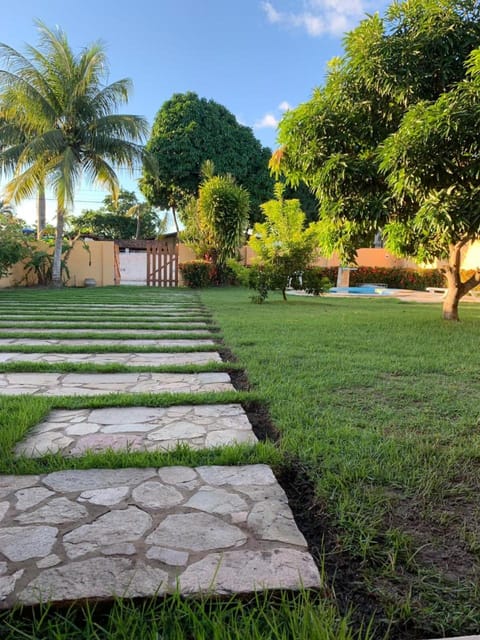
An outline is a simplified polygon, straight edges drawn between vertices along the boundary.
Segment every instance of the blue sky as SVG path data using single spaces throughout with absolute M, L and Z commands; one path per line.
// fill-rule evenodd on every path
M 23 51 L 26 42 L 35 46 L 38 42 L 35 19 L 40 19 L 50 28 L 58 26 L 65 30 L 74 51 L 99 40 L 105 45 L 110 65 L 109 82 L 125 77 L 132 78 L 134 90 L 125 111 L 145 116 L 151 125 L 160 106 L 176 92 L 194 91 L 202 97 L 215 100 L 229 109 L 241 123 L 252 128 L 257 138 L 266 146 L 275 147 L 276 125 L 284 110 L 309 99 L 314 87 L 323 84 L 327 61 L 342 52 L 342 35 L 358 23 L 366 13 L 383 12 L 388 4 L 383 0 L 84 0 L 20 0 L 6 3 L 2 8 L 0 23 L 0 41 Z M 86 208 L 96 208 L 106 194 L 91 187 L 80 188 L 75 214 Z M 27 201 L 17 208 L 17 213 L 31 224 L 35 219 L 34 202 Z M 120 170 L 121 185 L 134 190 L 136 180 Z M 47 218 L 54 219 L 53 202 L 48 202 Z

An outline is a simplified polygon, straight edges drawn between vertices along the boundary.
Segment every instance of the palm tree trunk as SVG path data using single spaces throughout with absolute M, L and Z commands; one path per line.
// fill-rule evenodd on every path
M 64 223 L 64 217 L 65 213 L 64 208 L 58 207 L 57 212 L 57 221 L 55 242 L 52 271 L 52 286 L 56 288 L 62 287 L 62 283 L 61 270 L 63 237 Z
M 38 191 L 37 210 L 37 239 L 40 239 L 42 232 L 45 228 L 46 224 L 46 211 L 45 188 L 43 182 L 39 187 Z
M 141 225 L 141 216 L 139 212 L 137 215 L 136 235 L 135 239 L 137 240 L 140 239 Z
M 179 233 L 179 227 L 176 214 L 176 210 L 175 205 L 171 205 L 173 206 L 171 207 L 174 221 L 176 232 Z

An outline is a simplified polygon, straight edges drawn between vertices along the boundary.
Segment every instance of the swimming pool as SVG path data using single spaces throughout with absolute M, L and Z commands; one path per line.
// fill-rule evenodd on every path
M 381 287 L 373 285 L 360 285 L 362 286 L 340 287 L 332 287 L 329 291 L 329 293 L 338 294 L 351 294 L 358 295 L 381 296 L 393 295 L 398 290 L 394 289 L 389 289 L 385 287 Z

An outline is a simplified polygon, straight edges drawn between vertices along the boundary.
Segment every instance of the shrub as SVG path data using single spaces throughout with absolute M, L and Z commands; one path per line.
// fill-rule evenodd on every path
M 179 266 L 184 281 L 187 286 L 191 288 L 200 288 L 208 286 L 210 282 L 210 275 L 211 263 L 204 260 L 195 260 L 182 263 Z
M 293 289 L 298 290 L 303 290 L 308 293 L 317 296 L 326 292 L 331 288 L 332 284 L 329 278 L 325 274 L 323 269 L 318 267 L 311 267 L 306 269 L 300 274 L 295 274 L 290 283 Z
M 394 267 L 359 267 L 350 272 L 350 285 L 355 286 L 364 283 L 384 284 L 390 288 L 395 288 L 417 290 L 424 290 L 428 287 L 446 287 L 445 278 L 443 272 L 437 269 L 421 269 L 417 270 Z M 337 282 L 338 267 L 313 267 L 317 277 L 326 277 L 332 284 Z
M 191 288 L 201 288 L 211 286 L 220 286 L 236 284 L 238 283 L 237 277 L 235 271 L 229 266 L 216 264 L 207 260 L 194 260 L 189 262 L 181 263 L 179 267 L 182 273 L 183 279 L 186 285 Z

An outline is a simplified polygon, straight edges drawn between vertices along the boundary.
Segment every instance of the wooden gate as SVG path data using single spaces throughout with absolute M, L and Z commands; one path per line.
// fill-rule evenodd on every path
M 178 287 L 178 251 L 176 233 L 175 236 L 161 240 L 149 241 L 146 242 L 147 261 L 147 286 L 174 287 Z

